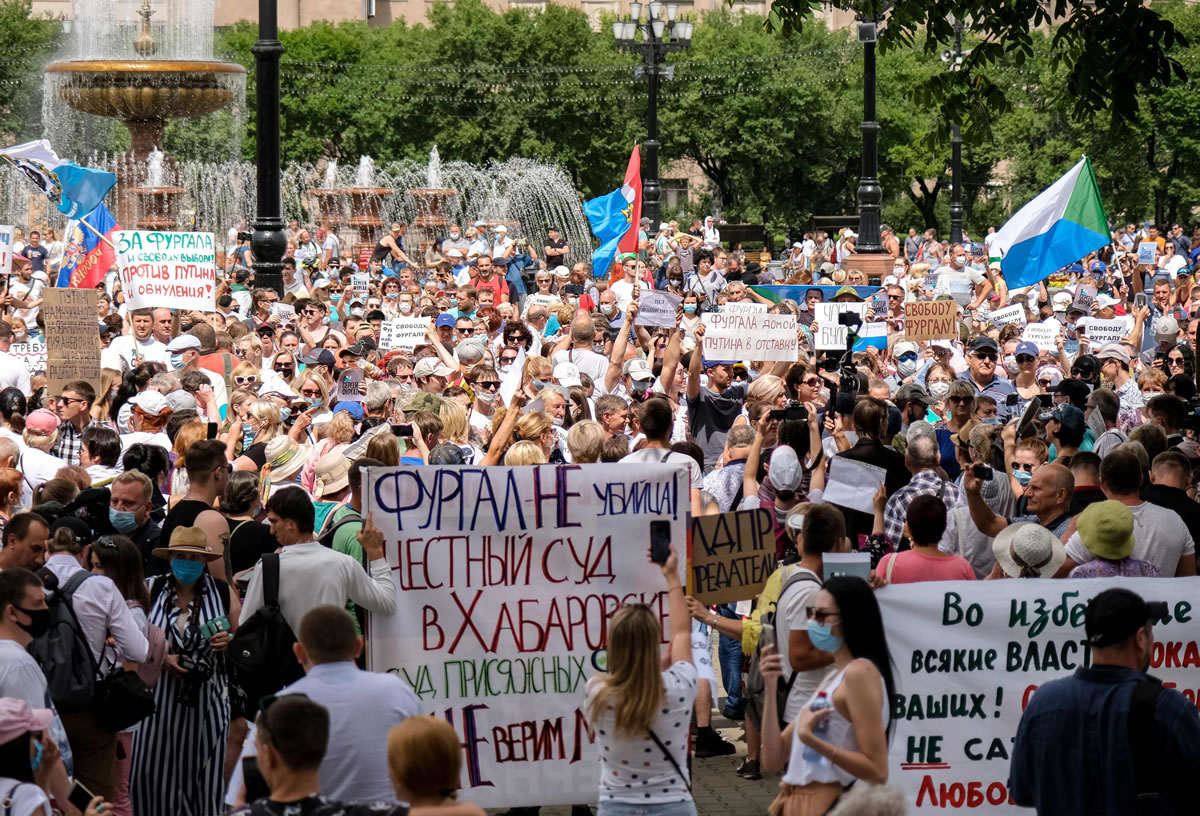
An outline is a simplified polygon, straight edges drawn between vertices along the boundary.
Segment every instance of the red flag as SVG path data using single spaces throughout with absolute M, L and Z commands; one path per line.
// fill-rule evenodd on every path
M 642 215 L 642 187 L 640 163 L 640 146 L 635 145 L 628 163 L 622 190 L 630 208 L 629 216 L 630 228 L 619 241 L 618 248 L 619 253 L 638 252 L 640 223 Z

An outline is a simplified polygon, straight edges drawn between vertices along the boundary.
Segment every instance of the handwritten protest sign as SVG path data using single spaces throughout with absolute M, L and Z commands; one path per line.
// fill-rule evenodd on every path
M 405 352 L 412 352 L 418 344 L 426 342 L 426 331 L 428 324 L 426 319 L 418 318 L 394 318 L 381 323 L 381 334 L 379 344 L 379 348 L 386 351 L 397 350 Z
M 728 302 L 720 307 L 719 311 L 723 313 L 731 314 L 765 313 L 768 308 L 766 304 L 754 302 Z
M 562 304 L 561 300 L 557 295 L 549 294 L 535 293 L 527 296 L 525 306 L 525 310 L 524 314 L 527 314 L 530 307 L 536 305 L 545 307 L 549 309 L 556 308 Z
M 41 314 L 44 319 L 46 334 L 48 388 L 50 394 L 61 394 L 66 383 L 81 380 L 98 383 L 100 372 L 100 352 L 97 317 L 97 291 L 93 289 L 65 288 L 44 288 L 42 292 Z
M 683 555 L 688 507 L 688 469 L 663 463 L 642 465 L 591 464 L 578 466 L 368 468 L 364 482 L 364 508 L 384 534 L 386 557 L 399 588 L 396 614 L 370 617 L 370 669 L 395 673 L 415 689 L 425 713 L 445 718 L 458 731 L 463 747 L 462 797 L 487 808 L 596 802 L 599 748 L 588 739 L 581 705 L 586 681 L 606 666 L 607 617 L 624 603 L 646 602 L 669 633 L 667 590 L 660 572 L 646 561 L 651 520 L 668 521 L 677 550 Z
M 362 299 L 364 302 L 368 296 L 370 285 L 370 277 L 366 274 L 353 274 L 351 278 L 352 300 Z
M 286 304 L 277 301 L 270 304 L 270 313 L 278 316 L 281 323 L 295 323 L 295 307 L 290 304 Z
M 1153 241 L 1145 241 L 1138 244 L 1137 253 L 1137 263 L 1140 265 L 1154 265 L 1156 260 L 1157 248 L 1157 243 Z
M 1097 290 L 1095 286 L 1089 283 L 1080 283 L 1077 287 L 1070 309 L 1080 311 L 1085 314 L 1091 314 L 1093 305 L 1095 302 L 1097 294 Z
M 1024 308 L 1021 304 L 1015 304 L 1004 308 L 991 311 L 988 316 L 988 321 L 994 325 L 1001 326 L 1013 323 L 1024 325 L 1027 321 Z
M 187 310 L 215 311 L 215 245 L 212 233 L 120 230 L 113 233 L 120 278 L 130 309 L 160 306 Z
M 784 360 L 796 361 L 798 353 L 798 341 L 795 317 L 791 314 L 775 315 L 767 313 L 734 315 L 712 312 L 703 314 L 702 319 L 706 327 L 703 340 L 705 357 L 709 359 L 729 360 L 772 361 Z
M 664 291 L 654 290 L 646 290 L 641 293 L 634 324 L 656 327 L 674 328 L 676 324 L 676 312 L 682 297 Z
M 914 301 L 905 303 L 905 339 L 912 341 L 925 341 L 957 334 L 957 303 L 951 300 L 944 301 Z
M 694 517 L 689 531 L 687 581 L 688 593 L 707 605 L 732 603 L 757 597 L 763 585 L 775 568 L 775 538 L 770 510 L 760 508 Z
M 1045 323 L 1034 323 L 1026 325 L 1022 335 L 1022 341 L 1028 341 L 1034 343 L 1040 351 L 1057 352 L 1057 346 L 1055 340 L 1059 334 L 1061 326 L 1055 321 L 1053 324 Z
M 1085 318 L 1087 319 L 1079 321 L 1084 334 L 1088 339 L 1090 345 L 1095 352 L 1102 345 L 1118 341 L 1126 333 L 1128 326 L 1125 320 L 1113 319 Z
M 11 274 L 12 260 L 13 259 L 14 229 L 12 225 L 0 225 L 0 276 L 6 276 Z
M 28 342 L 24 343 L 14 343 L 10 346 L 9 354 L 21 360 L 31 374 L 45 372 L 47 364 L 47 352 L 45 343 Z
M 958 582 L 891 585 L 877 592 L 892 657 L 899 699 L 895 707 L 895 732 L 891 740 L 889 782 L 906 790 L 910 814 L 939 814 L 967 810 L 997 816 L 1033 813 L 1009 802 L 1007 790 L 1013 741 L 1022 712 L 1037 688 L 1086 665 L 1090 652 L 1084 641 L 1083 615 L 1089 599 L 1102 590 L 1120 587 L 1168 604 L 1169 621 L 1155 623 L 1150 673 L 1196 702 L 1200 661 L 1200 616 L 1193 611 L 1200 578 L 1148 579 L 1117 578 L 1104 580 Z
M 867 303 L 815 303 L 815 321 L 818 325 L 818 331 L 814 339 L 814 348 L 819 349 L 846 349 L 848 327 L 838 323 L 838 315 L 845 312 L 851 312 L 864 319 Z
M 345 372 L 339 380 L 334 402 L 342 401 L 353 402 L 365 402 L 365 398 L 360 388 L 365 372 L 361 369 L 350 369 Z

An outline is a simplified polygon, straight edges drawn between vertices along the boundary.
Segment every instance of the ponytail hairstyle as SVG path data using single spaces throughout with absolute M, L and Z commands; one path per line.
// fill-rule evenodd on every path
M 21 433 L 25 426 L 25 416 L 28 412 L 27 400 L 23 392 L 15 387 L 8 387 L 0 391 L 0 415 L 11 427 L 14 432 Z

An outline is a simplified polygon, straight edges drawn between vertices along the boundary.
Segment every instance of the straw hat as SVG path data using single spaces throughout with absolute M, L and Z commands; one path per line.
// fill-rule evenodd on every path
M 221 554 L 213 550 L 208 543 L 206 534 L 200 527 L 177 527 L 172 533 L 168 547 L 155 548 L 152 552 L 152 556 L 168 560 L 174 555 L 185 553 L 203 556 L 206 562 L 217 560 L 221 558 Z
M 301 470 L 311 454 L 312 450 L 310 442 L 299 445 L 287 436 L 278 436 L 268 442 L 264 454 L 270 469 L 270 475 L 273 480 L 289 479 Z
M 993 554 L 1006 576 L 1014 578 L 1027 577 L 1052 578 L 1067 558 L 1062 542 L 1046 528 L 1037 523 L 1023 522 L 1009 525 L 993 540 Z

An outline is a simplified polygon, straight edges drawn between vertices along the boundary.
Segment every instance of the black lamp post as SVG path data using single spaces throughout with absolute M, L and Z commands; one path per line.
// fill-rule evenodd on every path
M 618 50 L 640 54 L 644 64 L 637 69 L 639 78 L 644 76 L 648 82 L 648 102 L 647 117 L 648 137 L 644 144 L 645 149 L 643 179 L 643 214 L 651 220 L 651 230 L 655 230 L 659 222 L 661 191 L 658 175 L 658 152 L 661 145 L 658 139 L 657 101 L 660 76 L 670 79 L 673 69 L 661 63 L 667 53 L 689 48 L 694 24 L 686 21 L 677 21 L 678 4 L 654 0 L 645 4 L 636 0 L 630 4 L 631 19 L 613 21 L 613 31 Z M 645 22 L 641 20 L 643 7 L 647 9 L 648 16 Z M 634 40 L 638 30 L 644 35 L 641 42 Z M 666 14 L 663 19 L 664 5 Z
M 860 221 L 855 248 L 857 254 L 874 254 L 883 252 L 880 235 L 882 191 L 878 177 L 878 134 L 880 126 L 876 118 L 876 61 L 875 48 L 878 27 L 875 21 L 861 22 L 857 23 L 857 37 L 864 47 L 864 114 L 860 127 L 862 134 L 862 158 L 860 183 L 857 193 Z
M 284 49 L 278 38 L 277 0 L 259 0 L 259 39 L 251 49 L 255 57 L 256 77 L 256 143 L 257 211 L 253 224 L 252 246 L 256 286 L 273 289 L 283 297 L 282 260 L 288 248 L 282 212 L 280 177 L 280 82 L 279 65 Z
M 950 207 L 950 241 L 952 243 L 962 243 L 962 227 L 964 211 L 962 200 L 961 166 L 962 162 L 962 139 L 959 125 L 955 122 L 952 126 L 951 144 L 952 150 L 951 164 L 952 182 L 952 195 Z M 951 71 L 959 71 L 963 56 L 962 45 L 964 22 L 956 19 L 953 23 L 955 35 L 955 45 L 953 53 L 948 59 Z

